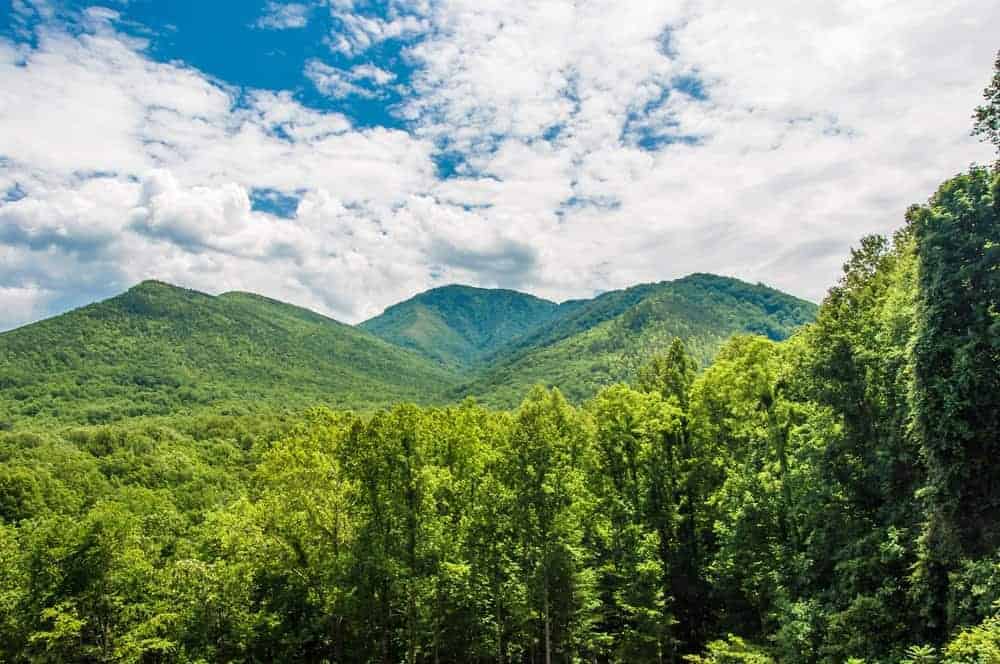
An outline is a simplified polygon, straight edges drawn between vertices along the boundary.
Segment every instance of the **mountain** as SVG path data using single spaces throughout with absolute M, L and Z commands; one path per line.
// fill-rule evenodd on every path
M 229 293 L 213 296 L 154 281 L 144 282 L 116 297 L 0 335 L 0 425 L 26 420 L 101 423 L 133 416 L 212 411 L 235 412 L 325 404 L 339 408 L 369 409 L 400 401 L 444 403 L 472 395 L 493 406 L 516 406 L 535 382 L 558 386 L 571 400 L 582 401 L 606 384 L 629 379 L 648 358 L 679 336 L 704 364 L 726 339 L 736 333 L 756 333 L 780 340 L 816 316 L 813 304 L 760 285 L 700 273 L 675 281 L 647 284 L 560 304 L 511 290 L 448 286 L 427 291 L 389 308 L 381 315 L 354 328 L 311 311 L 249 293 Z
M 497 351 L 553 318 L 561 308 L 556 303 L 512 290 L 476 288 L 458 285 L 449 285 L 424 292 L 386 309 L 384 313 L 363 323 L 359 327 L 393 344 L 411 349 L 447 367 L 468 368 L 480 365 Z
M 759 334 L 778 341 L 787 337 L 798 327 L 815 319 L 817 305 L 765 286 L 707 274 L 696 274 L 673 281 L 642 285 L 604 294 L 588 301 L 565 303 L 561 314 L 504 347 L 484 371 L 455 390 L 454 395 L 473 394 L 491 406 L 515 406 L 531 386 L 537 383 L 558 386 L 571 400 L 583 400 L 605 385 L 628 379 L 653 353 L 664 350 L 674 337 L 679 337 L 702 364 L 707 364 L 721 344 L 732 335 L 742 333 Z
M 0 422 L 25 418 L 70 420 L 97 423 L 128 416 L 182 412 L 212 406 L 217 408 L 294 407 L 323 403 L 333 406 L 363 408 L 402 400 L 439 401 L 456 382 L 456 376 L 424 358 L 360 330 L 305 309 L 244 292 L 213 296 L 149 280 L 118 296 L 0 335 Z

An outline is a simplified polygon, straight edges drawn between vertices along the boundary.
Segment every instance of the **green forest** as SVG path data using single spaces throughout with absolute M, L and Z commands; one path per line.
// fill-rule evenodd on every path
M 909 211 L 895 235 L 862 237 L 819 309 L 766 288 L 704 274 L 562 305 L 455 289 L 417 299 L 357 328 L 247 294 L 210 297 L 149 282 L 116 299 L 1 335 L 3 428 L 0 438 L 0 660 L 8 662 L 481 662 L 539 664 L 586 662 L 990 664 L 1000 659 L 1000 162 L 959 173 Z M 1000 58 L 996 75 L 975 118 L 975 132 L 1000 149 Z M 456 310 L 499 306 L 498 324 L 481 328 L 485 317 Z

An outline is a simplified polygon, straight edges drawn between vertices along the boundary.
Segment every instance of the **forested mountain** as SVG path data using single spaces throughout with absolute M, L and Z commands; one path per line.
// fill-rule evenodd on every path
M 491 405 L 515 406 L 532 385 L 539 383 L 558 387 L 570 400 L 579 401 L 594 395 L 602 386 L 634 379 L 638 368 L 652 356 L 665 350 L 674 338 L 682 339 L 701 367 L 707 364 L 727 338 L 738 333 L 759 334 L 775 341 L 787 338 L 796 328 L 815 319 L 816 305 L 761 285 L 752 285 L 738 280 L 706 274 L 696 274 L 678 280 L 637 286 L 626 290 L 608 292 L 591 300 L 566 303 L 565 309 L 531 333 L 511 342 L 492 358 L 493 362 L 475 380 L 457 389 L 457 394 L 471 393 Z
M 300 407 L 321 403 L 346 407 L 368 407 L 403 400 L 438 400 L 454 382 L 453 376 L 425 359 L 358 330 L 307 310 L 248 293 L 228 293 L 215 297 L 149 280 L 114 298 L 0 335 L 0 421 L 57 419 L 98 423 L 132 416 L 190 411 L 210 405 L 239 411 L 263 406 Z
M 0 377 L 0 422 L 55 420 L 98 424 L 136 416 L 205 410 L 224 412 L 324 405 L 365 409 L 404 400 L 439 404 L 473 395 L 493 404 L 514 405 L 535 382 L 561 386 L 574 401 L 594 395 L 601 386 L 633 376 L 637 358 L 666 347 L 675 335 L 685 339 L 704 363 L 733 332 L 754 331 L 779 339 L 814 316 L 816 306 L 770 289 L 710 275 L 695 275 L 681 280 L 634 287 L 560 305 L 515 291 L 449 286 L 425 292 L 354 328 L 305 309 L 248 293 L 227 293 L 215 297 L 153 281 L 143 282 L 120 296 L 0 335 L 0 356 L 6 369 Z
M 384 313 L 361 324 L 361 328 L 395 344 L 412 349 L 447 366 L 467 368 L 477 366 L 503 346 L 533 330 L 556 315 L 560 307 L 553 302 L 515 291 L 500 289 L 484 289 L 458 285 L 451 285 L 427 291 L 386 309 Z

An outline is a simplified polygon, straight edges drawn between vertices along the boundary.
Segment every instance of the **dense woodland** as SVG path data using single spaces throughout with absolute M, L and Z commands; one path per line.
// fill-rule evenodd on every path
M 752 331 L 779 341 L 816 316 L 816 305 L 769 288 L 715 275 L 697 274 L 670 282 L 643 285 L 561 305 L 512 291 L 451 286 L 434 289 L 391 308 L 381 315 L 355 328 L 302 308 L 240 291 L 213 296 L 155 281 L 142 282 L 120 295 L 0 335 L 0 429 L 65 423 L 106 424 L 142 416 L 213 413 L 233 415 L 303 409 L 320 403 L 336 409 L 368 410 L 407 401 L 425 405 L 444 405 L 472 395 L 485 404 L 502 408 L 516 407 L 536 382 L 559 388 L 572 402 L 581 403 L 609 383 L 631 380 L 650 356 L 679 336 L 704 366 L 730 335 Z
M 363 413 L 315 408 L 302 415 L 198 415 L 129 419 L 108 426 L 17 425 L 0 437 L 0 660 L 15 662 L 179 662 L 216 661 L 415 662 L 985 663 L 1000 662 L 1000 192 L 1000 167 L 975 167 L 945 182 L 926 204 L 914 206 L 893 238 L 866 237 L 856 247 L 814 321 L 784 342 L 744 333 L 727 341 L 704 370 L 679 338 L 663 346 L 621 382 L 576 405 L 557 390 L 536 386 L 513 410 L 493 410 L 470 400 L 443 406 L 404 405 Z M 977 130 L 1000 148 L 1000 60 L 997 76 L 977 117 Z

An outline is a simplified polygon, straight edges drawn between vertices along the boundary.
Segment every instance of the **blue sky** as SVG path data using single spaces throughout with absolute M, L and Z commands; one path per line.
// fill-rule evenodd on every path
M 451 282 L 518 288 L 557 300 L 703 270 L 762 282 L 817 300 L 834 281 L 851 244 L 867 233 L 892 231 L 910 203 L 926 198 L 938 182 L 974 161 L 989 160 L 989 150 L 969 137 L 969 115 L 988 79 L 1000 29 L 1000 8 L 988 0 L 890 2 L 846 0 L 817 9 L 782 0 L 767 3 L 522 0 L 330 0 L 241 2 L 0 0 L 0 325 L 3 330 L 121 291 L 143 278 L 157 278 L 213 293 L 236 289 L 258 291 L 355 323 L 420 290 Z
M 343 32 L 341 22 L 317 3 L 278 3 L 263 1 L 196 2 L 189 0 L 112 0 L 101 5 L 119 14 L 111 23 L 120 33 L 149 41 L 144 54 L 160 62 L 180 61 L 225 84 L 254 89 L 293 91 L 297 100 L 313 109 L 346 112 L 358 126 L 403 126 L 403 122 L 391 110 L 402 98 L 393 86 L 377 86 L 367 79 L 356 82 L 359 88 L 377 95 L 373 99 L 355 95 L 335 100 L 319 92 L 306 74 L 305 63 L 314 59 L 335 67 L 349 69 L 354 65 L 372 64 L 395 74 L 397 82 L 405 86 L 411 71 L 402 50 L 415 41 L 416 35 L 386 40 L 357 55 L 334 51 L 330 46 L 330 36 Z M 15 41 L 31 41 L 30 31 L 47 22 L 44 11 L 30 9 L 14 12 L 14 2 L 4 0 L 4 36 Z M 95 4 L 87 2 L 50 3 L 56 17 L 70 29 L 81 23 L 80 15 Z M 353 11 L 359 15 L 387 18 L 389 6 L 381 2 L 357 5 Z

